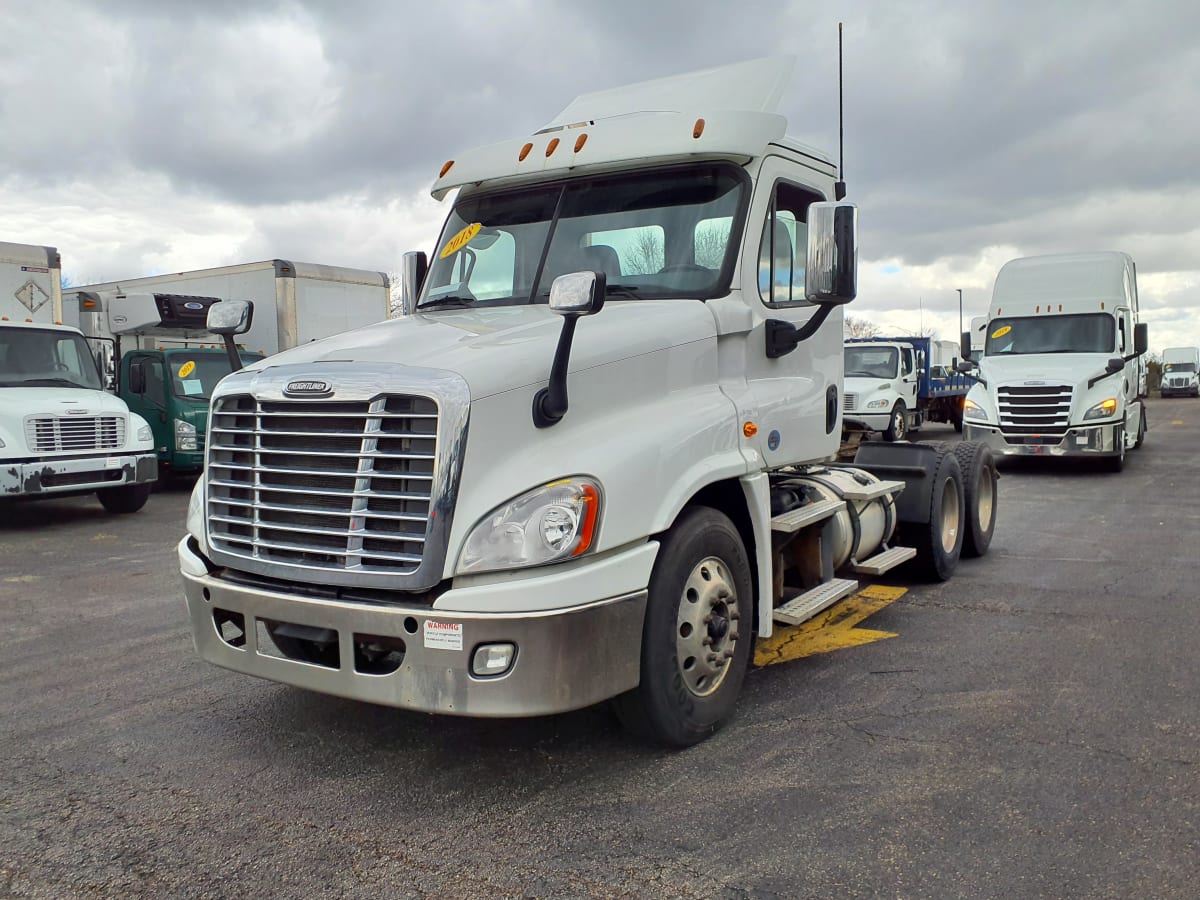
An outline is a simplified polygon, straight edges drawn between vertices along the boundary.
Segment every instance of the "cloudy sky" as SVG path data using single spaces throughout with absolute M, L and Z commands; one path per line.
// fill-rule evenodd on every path
M 984 312 L 999 265 L 1017 255 L 1118 248 L 1134 255 L 1152 348 L 1200 343 L 1200 3 L 1179 2 L 866 2 L 613 0 L 588 4 L 538 0 L 438 3 L 111 0 L 4 0 L 0 10 L 0 240 L 57 246 L 74 284 L 275 258 L 395 271 L 405 249 L 431 249 L 446 208 L 427 194 L 440 163 L 466 148 L 528 133 L 545 124 L 578 93 L 776 53 L 798 54 L 795 84 L 781 106 L 793 136 L 837 154 L 837 22 L 844 22 L 847 197 L 860 205 L 860 295 L 850 311 L 892 330 L 936 329 L 944 339 L 958 334 L 958 288 L 966 317 Z

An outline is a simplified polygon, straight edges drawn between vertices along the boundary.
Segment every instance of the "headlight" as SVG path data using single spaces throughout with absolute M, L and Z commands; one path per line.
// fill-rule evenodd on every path
M 1116 414 L 1118 403 L 1117 398 L 1108 398 L 1093 406 L 1087 411 L 1083 417 L 1085 421 L 1110 417 Z
M 195 451 L 197 448 L 197 435 L 195 426 L 188 422 L 178 419 L 174 419 L 175 441 L 176 450 L 187 451 Z
M 986 421 L 987 415 L 980 405 L 969 399 L 964 399 L 963 412 L 964 419 L 972 419 Z
M 539 565 L 576 557 L 586 552 L 592 545 L 599 519 L 601 499 L 598 483 L 586 478 L 568 478 L 532 490 L 495 509 L 473 528 L 468 536 L 459 559 L 458 573 L 471 573 Z
M 886 398 L 869 401 L 865 406 L 869 409 L 887 408 L 891 405 L 891 401 Z
M 143 443 L 153 441 L 153 434 L 151 428 L 148 424 L 144 424 L 139 427 L 137 433 L 137 440 Z

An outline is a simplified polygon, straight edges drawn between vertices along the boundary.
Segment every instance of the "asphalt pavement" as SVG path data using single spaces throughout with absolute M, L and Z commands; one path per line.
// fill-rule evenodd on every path
M 466 720 L 418 715 L 309 693 L 209 667 L 192 650 L 174 557 L 188 499 L 186 486 L 158 492 L 140 514 L 113 517 L 91 496 L 0 507 L 0 895 L 20 897 L 633 897 L 772 898 L 848 896 L 938 897 L 1195 897 L 1200 883 L 1200 599 L 1196 566 L 1200 535 L 1200 400 L 1150 401 L 1151 431 L 1119 475 L 1073 462 L 1048 461 L 1002 468 L 997 530 L 988 557 L 963 562 L 953 580 L 936 586 L 884 576 L 908 591 L 862 623 L 898 636 L 751 671 L 734 720 L 714 738 L 681 753 L 646 747 L 619 731 L 606 707 L 532 720 Z M 917 438 L 954 439 L 949 428 L 934 426 Z

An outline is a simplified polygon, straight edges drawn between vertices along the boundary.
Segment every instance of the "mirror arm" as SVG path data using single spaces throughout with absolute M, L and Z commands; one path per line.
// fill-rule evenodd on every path
M 244 365 L 241 359 L 232 334 L 225 333 L 223 337 L 231 368 L 231 372 L 239 371 Z
M 812 317 L 800 328 L 787 321 L 775 319 L 767 319 L 765 325 L 766 357 L 771 358 L 779 358 L 793 351 L 799 343 L 813 336 L 825 321 L 835 305 L 822 305 Z
M 567 385 L 567 373 L 572 343 L 578 314 L 565 315 L 547 387 L 540 389 L 534 397 L 532 407 L 533 422 L 537 428 L 551 427 L 562 419 L 568 408 Z

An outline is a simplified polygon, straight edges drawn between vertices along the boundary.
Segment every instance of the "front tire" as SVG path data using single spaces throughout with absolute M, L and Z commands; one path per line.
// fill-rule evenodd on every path
M 97 490 L 97 497 L 107 512 L 117 514 L 127 514 L 139 511 L 146 504 L 152 489 L 152 483 L 141 483 L 139 484 L 129 484 L 117 487 Z
M 954 445 L 954 453 L 963 477 L 964 515 L 962 556 L 969 558 L 981 557 L 987 553 L 994 531 L 996 516 L 996 486 L 998 475 L 993 454 L 985 444 L 967 441 Z
M 739 532 L 726 515 L 704 506 L 686 509 L 662 542 L 650 581 L 641 652 L 640 686 L 614 699 L 615 710 L 624 727 L 655 742 L 677 747 L 688 747 L 710 736 L 731 717 L 747 670 L 753 642 L 753 586 L 747 554 Z
M 1124 431 L 1123 427 L 1119 445 L 1119 450 L 1116 455 L 1103 458 L 1103 465 L 1106 471 L 1113 473 L 1119 473 L 1124 469 L 1126 453 Z
M 885 440 L 891 442 L 903 440 L 908 436 L 908 426 L 906 409 L 902 401 L 897 401 L 893 408 L 889 424 L 883 435 Z

